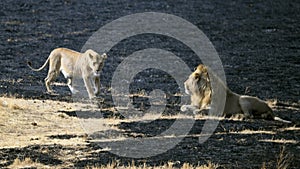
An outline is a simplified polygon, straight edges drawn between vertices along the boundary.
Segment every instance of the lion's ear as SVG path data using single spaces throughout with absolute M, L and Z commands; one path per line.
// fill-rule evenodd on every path
M 206 79 L 209 83 L 210 81 L 210 79 L 209 74 L 210 73 L 206 72 Z
M 199 73 L 195 73 L 194 75 L 195 79 L 199 79 L 200 78 L 200 74 Z

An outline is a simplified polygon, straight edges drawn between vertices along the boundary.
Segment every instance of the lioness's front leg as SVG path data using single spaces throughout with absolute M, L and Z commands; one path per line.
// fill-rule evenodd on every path
M 95 76 L 93 82 L 94 82 L 94 86 L 95 90 L 94 94 L 97 95 L 99 94 L 101 85 L 100 84 L 100 77 L 99 76 Z
M 83 77 L 84 83 L 85 85 L 90 99 L 92 99 L 96 97 L 93 91 L 90 77 Z
M 78 93 L 78 90 L 75 89 L 72 84 L 72 79 L 73 78 L 69 77 L 67 79 L 67 84 L 69 88 L 70 89 L 72 94 L 74 94 Z

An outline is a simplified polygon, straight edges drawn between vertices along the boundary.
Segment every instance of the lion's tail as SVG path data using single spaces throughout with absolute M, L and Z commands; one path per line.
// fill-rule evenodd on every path
M 274 120 L 286 123 L 293 123 L 290 121 L 284 120 L 278 117 L 274 117 Z
M 32 66 L 31 62 L 28 61 L 27 64 L 30 69 L 34 71 L 40 71 L 45 68 L 49 61 L 50 56 L 49 58 L 48 56 L 48 58 L 45 62 L 41 67 L 37 69 L 32 67 L 31 64 Z

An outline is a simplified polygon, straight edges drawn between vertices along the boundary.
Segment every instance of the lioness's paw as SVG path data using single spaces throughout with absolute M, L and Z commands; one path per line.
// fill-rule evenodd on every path
M 92 100 L 96 99 L 97 98 L 96 95 L 91 95 L 88 97 Z
M 80 92 L 76 89 L 72 88 L 73 89 L 70 89 L 72 94 L 76 94 Z
M 96 95 L 98 95 L 100 93 L 97 89 L 94 93 Z
M 59 95 L 59 94 L 52 90 L 53 91 L 48 91 L 46 92 L 47 94 L 56 96 Z

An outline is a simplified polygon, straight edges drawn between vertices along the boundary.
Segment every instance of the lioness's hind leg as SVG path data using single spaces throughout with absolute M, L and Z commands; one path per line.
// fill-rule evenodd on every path
M 68 77 L 70 78 L 67 78 L 67 84 L 72 94 L 74 94 L 78 93 L 78 89 L 77 91 L 72 85 L 72 78 Z
M 51 83 L 54 82 L 58 74 L 56 71 L 49 71 L 47 77 L 45 79 L 45 85 L 48 93 L 52 94 L 55 93 L 52 89 L 51 87 Z

